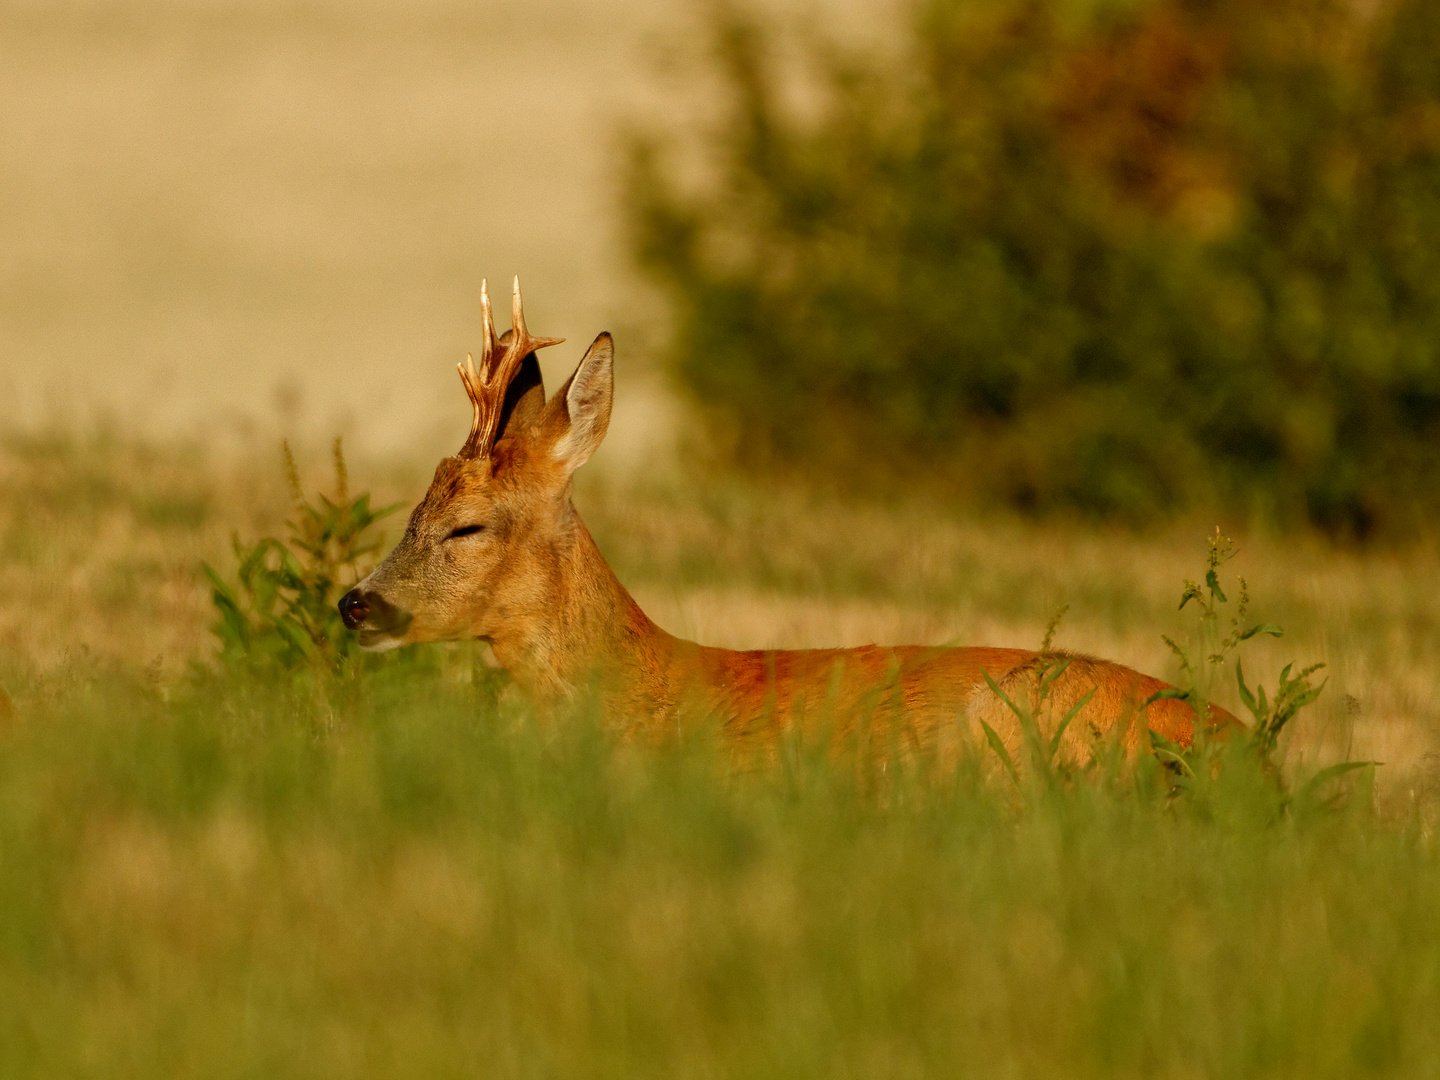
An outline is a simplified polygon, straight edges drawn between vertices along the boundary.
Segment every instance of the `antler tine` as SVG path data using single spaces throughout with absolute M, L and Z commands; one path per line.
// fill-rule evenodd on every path
M 530 352 L 564 342 L 563 338 L 537 338 L 530 335 L 524 321 L 522 300 L 518 275 L 514 277 L 512 300 L 512 327 L 513 335 L 510 348 L 522 357 Z
M 524 322 L 522 301 L 518 274 L 513 277 L 512 306 L 512 327 L 516 340 L 522 340 L 528 338 L 528 333 Z
M 487 284 L 482 280 L 481 301 L 484 336 L 479 370 L 468 353 L 466 362 L 458 365 L 462 379 L 473 406 L 472 430 L 461 452 L 461 457 L 477 457 L 488 453 L 496 436 L 506 393 L 523 359 L 538 349 L 561 343 L 563 338 L 532 338 L 525 326 L 517 274 L 515 279 L 512 303 L 512 331 L 505 349 L 497 355 L 499 341 L 496 337 Z
M 493 314 L 489 298 L 486 280 L 482 278 L 481 295 L 481 301 L 483 332 L 482 355 L 482 368 L 489 374 L 497 342 L 497 337 L 495 333 Z
M 539 349 L 562 343 L 564 339 L 556 338 L 535 338 L 530 335 L 524 321 L 522 302 L 518 274 L 513 281 L 512 306 L 512 331 L 507 349 L 495 365 L 493 380 L 502 398 L 505 391 L 524 357 Z
M 467 353 L 466 361 L 456 365 L 472 406 L 472 427 L 461 452 L 461 457 L 472 457 L 478 455 L 482 441 L 486 438 L 485 431 L 487 427 L 489 395 L 485 394 L 485 389 L 475 368 L 472 355 Z

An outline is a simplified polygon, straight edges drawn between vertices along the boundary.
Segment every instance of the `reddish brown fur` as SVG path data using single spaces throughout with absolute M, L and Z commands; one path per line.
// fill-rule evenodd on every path
M 384 648 L 409 642 L 479 638 L 490 642 L 497 660 L 542 708 L 554 708 L 593 687 L 610 724 L 638 738 L 663 738 L 690 723 L 710 723 L 741 752 L 761 758 L 772 756 L 786 732 L 844 738 L 863 730 L 885 747 L 944 752 L 973 740 L 983 719 L 1015 750 L 1021 738 L 1014 716 L 985 685 L 985 672 L 1014 700 L 1029 694 L 1042 658 L 1032 651 L 996 648 L 867 647 L 841 650 L 735 651 L 707 647 L 669 635 L 648 618 L 614 575 L 571 504 L 571 474 L 597 446 L 609 421 L 612 346 L 601 334 L 562 391 L 546 403 L 539 382 L 517 402 L 492 450 L 482 457 L 444 459 L 397 548 L 350 596 L 361 601 L 347 617 L 369 648 Z M 1194 713 L 1179 700 L 1143 704 L 1166 684 L 1120 665 L 1087 657 L 1071 657 L 1040 720 L 1046 726 L 1093 688 L 1097 691 L 1064 738 L 1067 757 L 1083 760 L 1096 738 L 1118 737 L 1131 752 L 1142 748 L 1146 726 L 1182 746 L 1192 739 Z M 1214 709 L 1212 723 L 1234 724 L 1229 714 Z M 453 530 L 482 524 L 478 533 L 456 537 Z

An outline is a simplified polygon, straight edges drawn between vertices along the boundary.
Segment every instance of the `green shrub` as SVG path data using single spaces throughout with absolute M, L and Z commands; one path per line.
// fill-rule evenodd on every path
M 373 526 L 399 508 L 399 504 L 372 510 L 368 492 L 351 498 L 341 439 L 334 443 L 335 498 L 320 493 L 313 502 L 305 498 L 288 444 L 284 445 L 284 460 L 295 504 L 288 540 L 266 536 L 248 544 L 235 535 L 233 545 L 237 562 L 237 580 L 231 584 L 206 563 L 201 565 L 213 588 L 212 600 L 219 617 L 211 628 L 221 644 L 221 660 L 228 664 L 262 665 L 291 670 L 319 667 L 334 668 L 358 650 L 358 637 L 346 630 L 336 606 L 337 600 L 368 572 L 370 560 L 383 548 L 384 540 Z
M 784 106 L 773 32 L 724 5 L 714 19 L 713 69 L 727 93 L 718 127 L 686 136 L 708 154 L 710 183 L 685 185 L 663 133 L 634 141 L 626 193 L 634 252 L 674 309 L 669 365 L 743 462 L 799 466 L 863 483 L 918 483 L 1039 512 L 1057 510 L 1139 521 L 1214 502 L 1351 536 L 1404 531 L 1440 512 L 1440 48 L 1440 6 L 1417 0 L 1358 5 L 1321 0 L 1035 4 L 1024 0 L 912 0 L 902 53 L 892 61 L 855 58 L 812 38 L 807 69 L 822 107 L 800 116 Z

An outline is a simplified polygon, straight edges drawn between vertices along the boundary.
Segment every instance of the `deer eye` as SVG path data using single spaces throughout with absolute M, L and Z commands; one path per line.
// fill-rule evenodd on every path
M 445 539 L 449 540 L 472 535 L 480 532 L 486 527 L 481 524 L 474 524 L 457 528 L 451 531 Z

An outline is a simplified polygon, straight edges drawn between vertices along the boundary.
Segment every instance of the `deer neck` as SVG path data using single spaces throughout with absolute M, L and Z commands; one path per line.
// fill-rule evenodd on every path
M 509 620 L 490 637 L 496 659 L 531 696 L 543 704 L 559 704 L 590 688 L 635 701 L 660 695 L 678 641 L 652 623 L 617 578 L 572 506 L 567 509 L 546 584 L 521 617 Z

